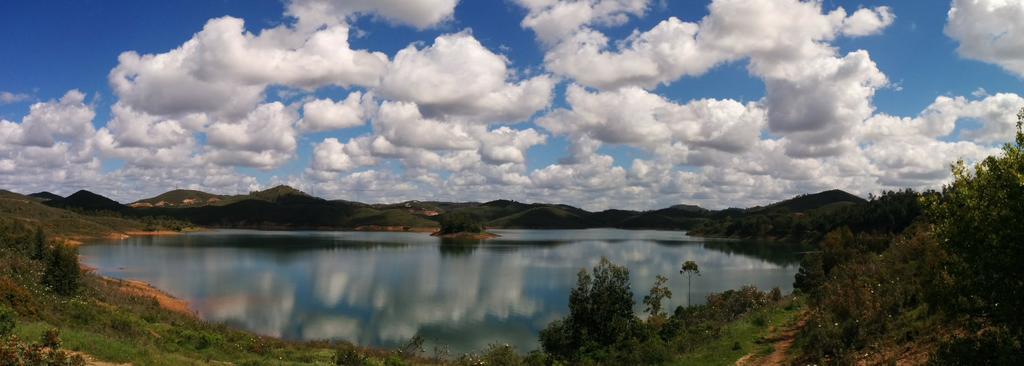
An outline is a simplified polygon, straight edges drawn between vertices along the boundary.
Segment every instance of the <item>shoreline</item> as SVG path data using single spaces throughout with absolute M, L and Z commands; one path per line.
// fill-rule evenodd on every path
M 79 266 L 82 271 L 95 276 L 103 282 L 114 287 L 119 291 L 127 295 L 150 298 L 157 302 L 158 306 L 166 310 L 197 319 L 201 319 L 196 310 L 192 309 L 188 301 L 178 298 L 156 287 L 150 283 L 142 280 L 134 279 L 121 279 L 99 274 L 96 268 L 88 265 L 79 260 Z

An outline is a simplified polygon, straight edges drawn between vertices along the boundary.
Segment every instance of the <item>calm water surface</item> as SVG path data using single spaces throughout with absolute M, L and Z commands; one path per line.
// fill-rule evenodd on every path
M 686 303 L 686 280 L 677 272 L 683 260 L 695 260 L 700 266 L 702 276 L 694 279 L 692 291 L 694 303 L 703 302 L 704 295 L 750 284 L 766 289 L 777 286 L 789 293 L 799 261 L 797 250 L 740 241 L 710 241 L 686 236 L 682 232 L 595 229 L 587 230 L 496 230 L 502 237 L 474 245 L 447 243 L 423 233 L 215 231 L 168 237 L 143 237 L 87 245 L 80 248 L 83 261 L 109 277 L 142 280 L 189 302 L 202 318 L 288 339 L 342 339 L 366 346 L 398 346 L 418 334 L 434 345 L 445 344 L 458 353 L 484 349 L 490 343 L 514 344 L 521 352 L 537 348 L 537 333 L 549 322 L 567 314 L 567 298 L 580 268 L 595 266 L 602 256 L 629 268 L 634 292 L 638 305 L 658 274 L 667 275 L 674 295 L 670 308 Z

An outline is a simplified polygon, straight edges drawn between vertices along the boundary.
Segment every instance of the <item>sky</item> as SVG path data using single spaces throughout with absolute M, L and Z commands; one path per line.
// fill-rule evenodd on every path
M 594 210 L 609 208 L 650 209 L 693 203 L 709 208 L 746 207 L 828 189 L 841 189 L 864 196 L 895 188 L 937 189 L 950 180 L 950 164 L 959 159 L 971 163 L 994 154 L 1013 137 L 1024 74 L 1024 0 L 887 1 L 711 0 L 188 0 L 168 2 L 105 0 L 2 1 L 0 12 L 0 188 L 26 193 L 44 190 L 66 195 L 84 188 L 127 203 L 180 187 L 234 195 L 285 183 L 320 197 L 368 202 L 398 202 L 408 200 L 485 201 L 498 198 L 571 204 Z

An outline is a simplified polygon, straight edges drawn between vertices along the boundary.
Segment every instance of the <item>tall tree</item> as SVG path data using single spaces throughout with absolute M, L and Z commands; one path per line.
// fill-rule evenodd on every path
M 687 306 L 690 306 L 691 302 L 691 288 L 692 276 L 695 275 L 700 276 L 699 267 L 695 261 L 686 260 L 682 265 L 680 272 L 681 274 L 685 274 L 687 277 Z
M 45 235 L 41 227 L 37 227 L 35 233 L 32 243 L 33 247 L 31 257 L 37 260 L 41 260 L 45 258 L 47 247 L 47 243 Z

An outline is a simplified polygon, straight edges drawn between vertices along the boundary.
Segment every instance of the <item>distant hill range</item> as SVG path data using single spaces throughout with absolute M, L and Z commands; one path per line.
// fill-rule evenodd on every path
M 563 204 L 525 203 L 507 200 L 497 200 L 483 203 L 471 202 L 410 201 L 391 204 L 369 204 L 340 200 L 327 200 L 313 196 L 291 187 L 283 185 L 243 195 L 220 195 L 200 191 L 178 189 L 125 205 L 97 194 L 83 190 L 64 198 L 46 191 L 22 197 L 39 201 L 48 206 L 76 211 L 92 211 L 113 212 L 126 217 L 164 217 L 187 221 L 197 225 L 209 227 L 273 229 L 347 229 L 410 230 L 414 228 L 437 227 L 439 219 L 445 214 L 459 212 L 473 216 L 491 228 L 537 228 L 542 229 L 611 227 L 616 228 L 689 230 L 712 220 L 759 215 L 799 214 L 865 203 L 864 199 L 840 190 L 834 190 L 799 196 L 765 206 L 742 209 L 710 210 L 692 205 L 676 205 L 658 210 L 640 211 L 612 209 L 594 212 Z

